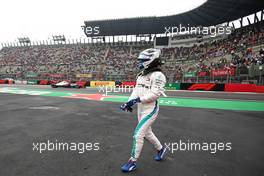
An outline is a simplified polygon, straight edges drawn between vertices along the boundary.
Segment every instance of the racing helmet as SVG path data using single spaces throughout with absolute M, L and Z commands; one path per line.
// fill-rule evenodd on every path
M 145 69 L 161 64 L 160 58 L 161 52 L 161 50 L 160 49 L 150 48 L 151 49 L 147 49 L 143 51 L 139 54 L 138 59 L 139 62 L 138 67 L 140 69 Z

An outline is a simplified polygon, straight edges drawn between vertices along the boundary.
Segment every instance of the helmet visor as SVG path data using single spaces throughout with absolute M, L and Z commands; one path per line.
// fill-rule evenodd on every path
M 144 62 L 151 60 L 149 59 L 142 59 L 138 58 L 138 63 L 137 67 L 140 69 L 143 69 L 144 67 Z
M 146 61 L 150 60 L 150 57 L 152 56 L 144 54 L 140 54 L 138 57 L 138 60 L 146 60 Z

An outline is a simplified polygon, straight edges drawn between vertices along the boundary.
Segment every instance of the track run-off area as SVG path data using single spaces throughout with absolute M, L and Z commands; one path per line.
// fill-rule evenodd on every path
M 130 93 L 111 92 L 106 95 L 97 88 L 76 89 L 62 88 L 53 89 L 49 86 L 29 85 L 0 85 L 0 175 L 17 176 L 28 176 L 51 175 L 61 176 L 72 175 L 85 176 L 89 175 L 100 176 L 124 176 L 119 167 L 129 158 L 132 144 L 133 133 L 137 123 L 136 107 L 132 113 L 124 112 L 119 109 L 120 105 L 127 100 Z M 245 93 L 166 91 L 167 97 L 159 98 L 160 110 L 158 118 L 153 126 L 153 130 L 163 144 L 195 143 L 203 144 L 205 142 L 213 148 L 213 144 L 230 144 L 231 150 L 217 150 L 215 154 L 207 150 L 183 150 L 169 151 L 164 161 L 158 163 L 152 159 L 156 152 L 149 143 L 145 142 L 137 170 L 131 174 L 139 176 L 145 175 L 158 176 L 162 175 L 171 176 L 177 175 L 194 176 L 260 175 L 264 173 L 263 162 L 264 105 L 263 94 Z M 35 149 L 33 144 L 41 143 L 47 145 L 49 141 L 54 144 L 62 143 L 73 144 L 92 144 L 93 150 L 87 150 L 83 153 L 78 150 L 45 150 L 41 151 Z
M 180 90 L 179 92 L 175 91 L 173 95 L 174 96 L 162 97 L 159 100 L 159 104 L 162 106 L 172 106 L 179 107 L 198 108 L 217 109 L 228 110 L 251 111 L 264 111 L 264 94 L 255 94 L 253 95 L 258 96 L 258 100 L 248 99 L 243 99 L 243 95 L 245 97 L 252 95 L 251 93 L 247 94 L 241 93 L 241 99 L 236 98 L 232 99 L 232 96 L 227 96 L 228 98 L 222 98 L 221 93 L 216 92 L 213 94 L 220 94 L 217 98 L 213 97 L 203 97 L 207 94 L 212 94 L 208 92 L 198 92 L 199 96 L 180 96 L 182 92 Z M 129 96 L 128 94 L 115 93 L 111 94 L 107 94 L 101 93 L 99 89 L 82 89 L 78 90 L 76 89 L 62 88 L 54 89 L 49 86 L 19 86 L 14 85 L 10 86 L 0 86 L 0 93 L 22 94 L 27 95 L 33 95 L 53 97 L 72 98 L 82 99 L 89 100 L 114 102 L 118 102 L 122 103 L 127 101 Z M 260 98 L 263 97 L 263 99 Z

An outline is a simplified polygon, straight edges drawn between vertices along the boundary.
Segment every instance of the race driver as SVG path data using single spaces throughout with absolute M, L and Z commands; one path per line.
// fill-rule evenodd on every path
M 164 88 L 166 81 L 165 75 L 161 72 L 160 66 L 162 63 L 160 58 L 161 50 L 152 48 L 142 51 L 139 55 L 138 59 L 139 63 L 138 66 L 142 71 L 138 75 L 136 85 L 127 103 L 121 105 L 120 109 L 124 111 L 128 111 L 132 112 L 132 106 L 138 103 L 138 114 L 137 112 L 138 119 L 138 123 L 135 129 L 133 139 L 133 144 L 132 148 L 131 157 L 128 162 L 121 167 L 122 172 L 128 172 L 132 171 L 136 169 L 136 163 L 139 158 L 144 142 L 144 138 L 154 145 L 154 146 L 157 151 L 157 155 L 153 158 L 157 161 L 161 161 L 163 158 L 166 151 L 166 148 L 162 146 L 162 145 L 158 139 L 154 134 L 151 127 L 157 117 L 159 110 L 158 99 L 161 95 L 165 95 L 164 92 Z

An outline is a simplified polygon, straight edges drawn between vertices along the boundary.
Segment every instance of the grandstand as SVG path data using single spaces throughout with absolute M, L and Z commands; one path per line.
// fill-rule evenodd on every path
M 87 34 L 87 40 L 77 40 L 72 42 L 65 39 L 60 42 L 31 42 L 29 38 L 24 44 L 16 45 L 8 45 L 2 44 L 3 47 L 0 52 L 0 75 L 2 79 L 7 78 L 11 78 L 20 80 L 35 79 L 65 79 L 76 80 L 80 79 L 93 80 L 112 80 L 116 81 L 133 80 L 138 71 L 136 69 L 136 58 L 139 52 L 156 44 L 158 38 L 162 38 L 160 34 L 164 31 L 164 25 L 171 26 L 176 26 L 180 24 L 213 26 L 217 24 L 234 25 L 232 21 L 240 18 L 240 27 L 232 31 L 231 35 L 226 35 L 215 37 L 208 37 L 199 35 L 182 35 L 170 36 L 166 34 L 165 38 L 170 39 L 170 44 L 165 44 L 161 47 L 163 56 L 162 57 L 165 62 L 163 69 L 170 82 L 251 82 L 263 84 L 263 75 L 262 66 L 264 61 L 263 51 L 264 45 L 263 1 L 258 1 L 248 4 L 248 1 L 235 2 L 237 1 L 227 0 L 229 5 L 235 5 L 235 8 L 221 6 L 222 3 L 214 0 L 210 0 L 198 8 L 182 14 L 164 17 L 152 17 L 110 20 L 92 21 L 85 21 L 84 28 L 97 26 L 101 29 L 100 34 Z M 254 22 L 246 26 L 243 26 L 244 16 L 254 13 Z M 218 19 L 218 15 L 223 14 L 226 8 L 230 8 L 230 14 Z M 215 7 L 215 15 L 210 16 L 212 12 L 209 7 Z M 256 15 L 259 10 L 261 10 L 260 18 Z M 132 41 L 133 35 L 135 35 L 136 40 Z M 162 25 L 157 24 L 163 19 Z M 83 78 L 77 75 L 85 75 Z M 205 17 L 206 21 L 201 20 Z

